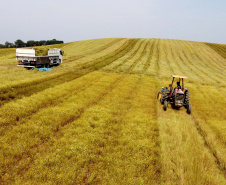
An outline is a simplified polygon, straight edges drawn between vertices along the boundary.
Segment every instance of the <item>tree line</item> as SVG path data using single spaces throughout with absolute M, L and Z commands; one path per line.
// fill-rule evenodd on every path
M 25 42 L 20 39 L 19 39 L 17 40 L 13 43 L 11 43 L 7 41 L 6 40 L 5 44 L 0 44 L 0 48 L 17 48 L 24 47 L 39 46 L 46 45 L 61 44 L 65 42 L 62 41 L 54 39 L 50 40 L 42 40 L 38 41 L 30 40 L 26 42 Z

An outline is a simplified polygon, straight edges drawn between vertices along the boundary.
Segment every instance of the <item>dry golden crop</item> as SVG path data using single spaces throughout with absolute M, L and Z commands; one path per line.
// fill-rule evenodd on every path
M 43 50 L 49 48 L 58 47 L 65 51 L 64 61 L 61 65 L 48 72 L 42 72 L 35 70 L 27 70 L 16 67 L 15 49 L 0 49 L 0 184 L 212 184 L 226 184 L 226 113 L 226 81 L 226 45 L 175 40 L 165 39 L 139 39 L 113 38 L 82 41 L 51 46 L 39 47 Z M 191 91 L 192 114 L 187 114 L 185 108 L 173 109 L 170 105 L 165 112 L 156 97 L 162 86 L 168 85 L 171 81 L 172 74 L 189 76 L 184 85 Z

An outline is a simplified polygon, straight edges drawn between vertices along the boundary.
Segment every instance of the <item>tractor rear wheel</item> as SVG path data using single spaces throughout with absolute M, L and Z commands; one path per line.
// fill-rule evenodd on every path
M 167 100 L 168 97 L 167 90 L 168 92 L 167 87 L 164 87 L 163 90 L 161 97 L 161 103 L 164 104 L 164 101 Z
M 163 108 L 166 112 L 167 109 L 168 103 L 166 99 L 164 102 Z
M 186 90 L 184 94 L 185 94 L 184 101 L 185 106 L 188 107 L 189 106 L 190 96 L 190 91 L 188 90 Z
M 187 107 L 187 113 L 190 114 L 191 113 L 192 105 L 190 103 Z

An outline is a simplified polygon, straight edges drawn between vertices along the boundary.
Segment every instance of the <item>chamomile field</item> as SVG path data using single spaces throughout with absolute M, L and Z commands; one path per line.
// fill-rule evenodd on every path
M 49 48 L 61 48 L 65 53 L 62 64 L 51 71 L 26 70 L 17 66 L 15 49 L 0 49 L 0 184 L 124 184 L 185 184 L 226 185 L 226 45 L 178 40 L 162 39 L 141 39 L 111 38 L 82 41 L 50 46 L 36 47 L 43 51 Z M 169 105 L 165 112 L 156 96 L 162 87 L 171 83 L 171 74 L 187 76 L 185 87 L 189 89 L 191 94 L 192 113 L 188 115 L 184 106 L 180 109 L 174 109 Z

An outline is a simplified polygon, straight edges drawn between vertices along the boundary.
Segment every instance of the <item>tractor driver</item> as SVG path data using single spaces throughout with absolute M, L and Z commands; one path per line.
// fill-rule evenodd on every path
M 181 89 L 180 82 L 177 82 L 177 87 L 174 88 L 174 92 L 177 88 L 177 90 Z
M 180 88 L 181 90 L 180 82 L 177 82 L 177 87 L 175 87 L 173 92 L 173 96 L 177 93 Z
M 181 89 L 180 82 L 177 82 L 177 86 L 178 90 Z

